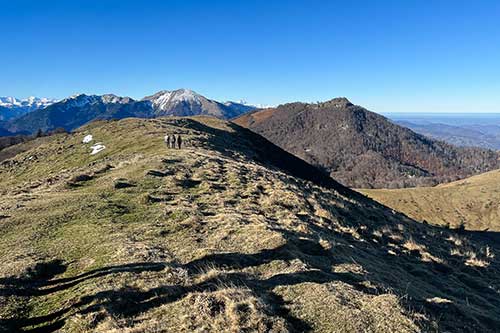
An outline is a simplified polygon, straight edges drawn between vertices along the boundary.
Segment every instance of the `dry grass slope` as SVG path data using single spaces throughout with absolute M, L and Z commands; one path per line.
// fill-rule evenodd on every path
M 433 187 L 427 187 L 392 190 L 381 189 L 377 190 L 360 190 L 365 194 L 374 199 L 419 221 L 426 221 L 433 224 L 457 228 L 464 227 L 468 230 L 485 230 L 500 232 L 500 170 L 496 170 L 462 180 Z
M 499 267 L 496 245 L 488 247 L 473 233 L 463 234 L 415 222 L 329 180 L 258 136 L 233 124 L 208 118 L 169 118 L 150 120 L 128 119 L 112 122 L 95 122 L 70 135 L 63 134 L 45 138 L 30 149 L 0 163 L 0 330 L 39 332 L 391 332 L 445 331 L 492 332 L 500 326 Z M 183 134 L 188 146 L 181 150 L 166 149 L 161 139 L 166 132 Z M 93 156 L 81 139 L 89 133 L 107 148 Z

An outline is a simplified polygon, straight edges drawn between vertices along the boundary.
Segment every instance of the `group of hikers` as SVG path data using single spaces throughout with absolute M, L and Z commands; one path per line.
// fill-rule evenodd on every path
M 170 135 L 166 134 L 164 138 L 164 141 L 168 148 L 176 148 L 181 149 L 182 144 L 182 140 L 181 135 Z

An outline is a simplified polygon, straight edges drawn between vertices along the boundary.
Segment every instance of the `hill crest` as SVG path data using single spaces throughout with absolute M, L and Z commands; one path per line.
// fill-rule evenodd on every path
M 403 187 L 425 185 L 432 185 L 461 178 L 500 167 L 500 154 L 490 150 L 478 148 L 461 148 L 428 138 L 391 122 L 387 118 L 355 105 L 343 97 L 315 104 L 299 103 L 285 104 L 277 107 L 254 111 L 233 120 L 237 124 L 248 128 L 262 135 L 279 146 L 314 165 L 326 170 L 331 176 L 347 186 L 363 188 L 372 187 Z

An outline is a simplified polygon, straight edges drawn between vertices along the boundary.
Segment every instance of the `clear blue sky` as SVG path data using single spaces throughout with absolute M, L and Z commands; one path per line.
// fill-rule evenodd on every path
M 383 112 L 500 112 L 500 1 L 421 0 L 369 1 L 194 1 L 58 0 L 46 1 L 0 0 L 0 96 L 10 95 L 24 97 L 31 95 L 61 98 L 79 92 L 100 94 L 109 92 L 139 98 L 162 89 L 190 88 L 208 97 L 221 100 L 244 99 L 252 103 L 273 104 L 292 101 L 318 101 L 343 96 L 374 111 Z

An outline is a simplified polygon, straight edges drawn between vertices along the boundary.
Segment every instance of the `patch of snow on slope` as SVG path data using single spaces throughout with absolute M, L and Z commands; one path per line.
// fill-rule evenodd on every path
M 90 155 L 94 155 L 98 153 L 106 148 L 102 143 L 97 143 L 92 146 L 91 145 L 92 153 L 91 151 Z
M 193 91 L 188 89 L 181 89 L 177 91 L 176 91 L 172 99 L 172 100 L 177 101 L 194 101 L 199 102 L 200 96 Z
M 86 135 L 83 139 L 82 142 L 84 143 L 88 143 L 92 141 L 93 140 L 93 136 L 89 134 L 90 135 Z

